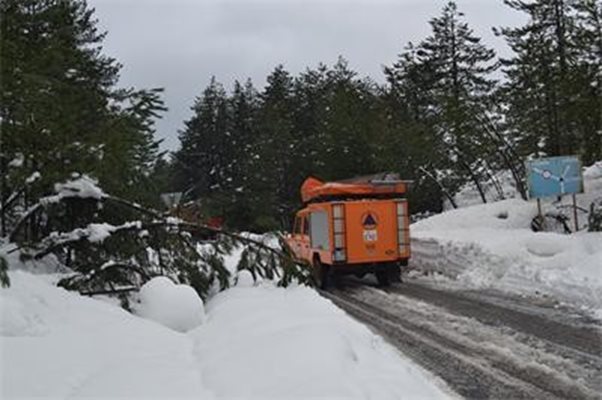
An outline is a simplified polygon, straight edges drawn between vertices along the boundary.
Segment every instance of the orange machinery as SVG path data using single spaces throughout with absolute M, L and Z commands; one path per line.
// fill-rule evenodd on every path
M 410 247 L 408 205 L 405 196 L 409 182 L 400 180 L 396 174 L 380 174 L 343 181 L 327 183 L 313 177 L 308 177 L 301 187 L 301 194 L 305 207 L 297 212 L 292 233 L 287 236 L 287 241 L 295 256 L 312 264 L 318 285 L 323 288 L 327 287 L 333 274 L 341 274 L 350 273 L 362 276 L 367 273 L 375 273 L 380 285 L 388 285 L 392 279 L 399 279 L 400 265 L 406 265 L 410 257 Z

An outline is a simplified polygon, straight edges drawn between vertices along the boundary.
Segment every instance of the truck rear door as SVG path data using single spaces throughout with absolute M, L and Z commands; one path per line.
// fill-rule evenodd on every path
M 395 261 L 399 258 L 397 219 L 397 203 L 392 200 L 371 200 L 369 201 L 358 201 L 345 203 L 345 223 L 347 230 L 347 263 L 365 263 Z

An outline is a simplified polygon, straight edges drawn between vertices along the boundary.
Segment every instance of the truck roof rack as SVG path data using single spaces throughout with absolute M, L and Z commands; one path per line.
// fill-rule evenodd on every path
M 301 186 L 301 196 L 304 203 L 323 201 L 341 201 L 351 199 L 381 199 L 400 198 L 404 196 L 411 181 L 403 180 L 399 179 L 399 175 L 392 173 L 382 173 L 378 174 L 364 176 L 333 182 L 326 182 L 314 177 L 308 177 Z
M 337 183 L 353 184 L 370 183 L 380 182 L 385 183 L 393 183 L 401 181 L 398 173 L 383 172 L 375 174 L 360 176 L 342 180 L 334 181 Z

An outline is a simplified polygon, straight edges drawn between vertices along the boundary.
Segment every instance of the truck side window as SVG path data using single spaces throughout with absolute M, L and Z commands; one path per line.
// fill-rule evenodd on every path
M 325 211 L 319 210 L 321 211 L 313 211 L 310 216 L 310 220 L 309 221 L 311 225 L 310 243 L 311 247 L 323 250 L 329 250 L 329 222 L 328 215 Z

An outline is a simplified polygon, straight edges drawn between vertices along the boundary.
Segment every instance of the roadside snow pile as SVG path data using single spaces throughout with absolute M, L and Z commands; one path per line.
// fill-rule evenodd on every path
M 181 332 L 185 332 L 199 326 L 205 319 L 203 302 L 194 289 L 188 285 L 176 284 L 166 277 L 160 276 L 152 279 L 142 286 L 139 293 L 140 302 L 135 308 L 135 313 L 140 316 L 154 321 L 174 330 Z
M 208 388 L 226 398 L 281 399 L 306 399 L 311 398 L 334 399 L 391 399 L 444 398 L 449 397 L 433 383 L 434 378 L 400 355 L 380 338 L 317 294 L 314 290 L 304 287 L 279 288 L 265 282 L 256 288 L 233 288 L 218 295 L 207 305 L 208 323 L 190 334 L 195 340 L 195 353 L 201 366 L 203 381 Z
M 413 251 L 412 265 L 423 270 L 434 270 L 474 288 L 492 288 L 527 295 L 545 294 L 564 302 L 587 308 L 602 317 L 602 232 L 581 232 L 571 235 L 532 232 L 529 228 L 532 218 L 537 215 L 536 203 L 513 199 L 452 210 L 418 222 L 411 226 Z M 602 168 L 602 164 L 598 163 L 584 171 L 586 192 L 580 200 L 585 202 L 602 194 Z
M 454 209 L 422 220 L 412 225 L 413 232 L 436 230 L 443 228 L 450 229 L 487 228 L 496 230 L 501 229 L 513 229 L 517 228 L 530 229 L 531 220 L 537 215 L 537 207 L 535 203 L 531 203 L 518 199 L 510 199 L 493 203 L 481 204 L 469 207 Z
M 11 287 L 0 289 L 0 369 L 0 398 L 157 398 L 215 398 L 202 385 L 189 338 L 157 324 L 135 316 L 115 306 L 66 291 L 47 282 L 46 277 L 21 271 L 10 271 Z
M 254 287 L 237 287 L 221 293 L 207 304 L 207 319 L 201 326 L 184 334 L 131 314 L 111 304 L 66 291 L 51 284 L 48 276 L 13 270 L 9 272 L 12 286 L 0 290 L 0 398 L 198 398 L 207 400 L 236 398 L 247 399 L 296 399 L 309 398 L 352 399 L 450 398 L 433 377 L 401 356 L 382 340 L 310 289 L 301 287 L 279 288 L 266 282 Z M 159 279 L 150 286 L 153 302 L 166 293 L 171 298 L 175 287 Z M 178 303 L 170 302 L 172 312 L 177 312 Z

